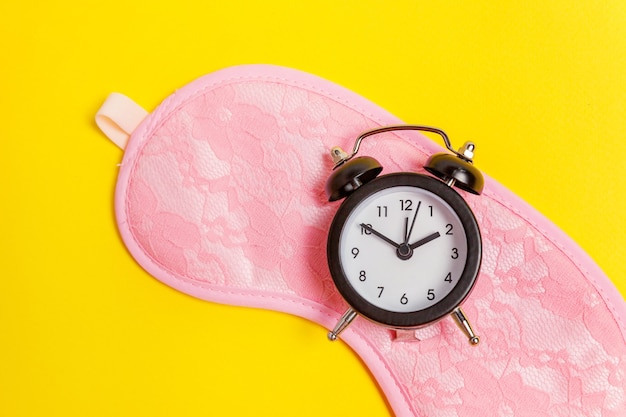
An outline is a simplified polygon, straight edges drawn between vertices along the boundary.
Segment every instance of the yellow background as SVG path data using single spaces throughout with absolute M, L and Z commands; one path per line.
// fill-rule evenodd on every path
M 112 208 L 116 170 L 123 153 L 97 132 L 92 116 L 110 91 L 124 92 L 150 111 L 176 88 L 206 73 L 235 64 L 266 63 L 289 66 L 325 77 L 372 100 L 406 121 L 443 127 L 455 143 L 471 139 L 478 143 L 476 165 L 531 203 L 581 244 L 626 295 L 626 192 L 625 187 L 626 5 L 624 1 L 359 1 L 324 0 L 312 1 L 146 1 L 112 0 L 104 2 L 68 1 L 4 1 L 0 7 L 0 267 L 0 416 L 184 416 L 211 415 L 300 416 L 391 415 L 385 400 L 360 360 L 342 343 L 327 343 L 324 329 L 305 320 L 273 312 L 231 307 L 199 301 L 170 289 L 150 277 L 128 255 L 117 233 Z

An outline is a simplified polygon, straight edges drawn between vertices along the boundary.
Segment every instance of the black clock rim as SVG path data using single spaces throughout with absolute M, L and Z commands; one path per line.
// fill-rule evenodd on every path
M 472 211 L 464 200 L 456 191 L 440 180 L 421 174 L 404 172 L 384 175 L 360 187 L 349 196 L 345 200 L 339 208 L 330 226 L 327 244 L 327 258 L 331 276 L 339 292 L 350 306 L 359 314 L 372 321 L 392 328 L 416 328 L 435 322 L 449 314 L 465 300 L 473 288 L 480 269 L 482 257 L 482 241 L 478 224 Z M 371 304 L 358 294 L 348 280 L 343 270 L 339 253 L 339 244 L 343 227 L 349 215 L 361 201 L 381 190 L 399 186 L 411 186 L 427 190 L 439 196 L 456 212 L 465 229 L 468 251 L 466 265 L 454 289 L 439 302 L 425 309 L 413 312 L 394 312 L 382 309 Z

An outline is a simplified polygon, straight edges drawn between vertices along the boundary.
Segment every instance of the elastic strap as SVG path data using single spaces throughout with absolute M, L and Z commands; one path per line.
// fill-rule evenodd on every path
M 111 93 L 107 98 L 100 108 L 95 117 L 96 123 L 103 133 L 114 143 L 122 149 L 125 148 L 129 138 L 132 133 L 148 114 L 148 112 L 128 97 L 119 93 Z

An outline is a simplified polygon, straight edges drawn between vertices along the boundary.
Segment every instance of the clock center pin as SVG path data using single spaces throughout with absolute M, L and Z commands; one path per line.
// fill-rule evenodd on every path
M 402 243 L 404 244 L 400 244 L 396 251 L 398 258 L 402 259 L 403 260 L 407 260 L 411 258 L 413 254 L 413 249 L 406 243 Z

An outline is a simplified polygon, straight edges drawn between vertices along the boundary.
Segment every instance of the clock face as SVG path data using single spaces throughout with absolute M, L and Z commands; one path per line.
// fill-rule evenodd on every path
M 458 193 L 440 181 L 420 174 L 403 173 L 383 176 L 361 187 L 348 197 L 337 213 L 329 234 L 328 255 L 331 273 L 338 288 L 348 303 L 359 313 L 377 322 L 395 327 L 415 327 L 435 321 L 459 306 L 472 288 L 480 265 L 481 249 L 480 233 L 472 212 Z

